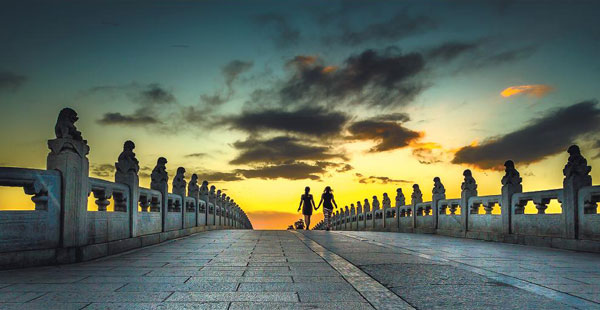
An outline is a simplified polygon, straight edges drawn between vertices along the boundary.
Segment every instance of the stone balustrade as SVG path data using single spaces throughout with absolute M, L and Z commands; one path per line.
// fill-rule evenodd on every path
M 0 211 L 0 269 L 84 261 L 170 240 L 205 230 L 220 229 L 252 229 L 251 223 L 243 210 L 229 197 L 213 186 L 209 192 L 207 180 L 198 186 L 195 173 L 189 183 L 185 180 L 185 169 L 179 166 L 170 193 L 165 158 L 159 158 L 152 174 L 150 188 L 139 187 L 139 164 L 133 152 L 135 145 L 130 141 L 126 141 L 115 165 L 115 182 L 89 177 L 88 145 L 74 125 L 77 118 L 76 112 L 68 108 L 61 111 L 55 128 L 56 138 L 48 141 L 50 152 L 47 158 L 47 170 L 0 167 L 0 186 L 21 187 L 35 204 L 35 210 L 15 211 Z
M 598 206 L 600 199 L 600 186 L 593 186 L 589 173 L 591 169 L 577 146 L 571 146 L 568 151 L 570 156 L 563 170 L 564 177 L 563 188 L 557 189 L 527 192 L 523 192 L 521 184 L 522 180 L 512 161 L 505 162 L 505 176 L 501 179 L 500 195 L 477 196 L 477 184 L 470 170 L 464 171 L 464 181 L 461 187 L 461 198 L 445 198 L 445 190 L 439 178 L 434 179 L 432 201 L 422 201 L 418 185 L 413 186 L 412 203 L 406 206 L 403 192 L 398 188 L 395 207 L 386 207 L 372 211 L 368 210 L 349 216 L 342 212 L 335 212 L 331 221 L 331 229 L 338 230 L 380 231 L 423 233 L 429 233 L 494 241 L 543 246 L 585 251 L 600 252 L 600 217 Z M 548 207 L 553 199 L 560 205 L 560 212 L 548 214 Z M 322 220 L 313 229 L 326 229 L 325 224 Z M 527 204 L 535 206 L 526 210 Z M 374 204 L 379 205 L 376 198 Z M 382 202 L 386 199 L 385 193 Z

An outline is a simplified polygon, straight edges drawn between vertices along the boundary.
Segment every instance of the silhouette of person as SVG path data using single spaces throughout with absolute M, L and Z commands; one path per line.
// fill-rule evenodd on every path
M 302 208 L 302 213 L 304 216 L 304 221 L 306 225 L 304 229 L 309 230 L 310 222 L 310 218 L 312 214 L 313 209 L 315 206 L 314 200 L 312 194 L 310 194 L 310 187 L 306 186 L 308 187 L 305 187 L 305 192 L 301 197 L 300 204 L 298 210 L 299 212 Z
M 337 209 L 337 203 L 336 203 L 333 195 L 332 192 L 333 191 L 330 186 L 326 186 L 323 193 L 319 204 L 315 209 L 316 211 L 323 203 L 323 208 L 325 227 L 326 225 L 326 231 L 330 231 L 330 219 L 333 212 L 334 206 L 334 204 Z

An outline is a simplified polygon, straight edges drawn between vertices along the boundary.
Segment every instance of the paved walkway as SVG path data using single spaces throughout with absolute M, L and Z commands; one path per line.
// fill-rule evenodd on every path
M 6 271 L 0 272 L 0 309 L 297 309 L 600 309 L 600 255 L 427 235 L 366 232 L 225 231 L 210 231 L 167 243 L 91 262 L 62 266 Z

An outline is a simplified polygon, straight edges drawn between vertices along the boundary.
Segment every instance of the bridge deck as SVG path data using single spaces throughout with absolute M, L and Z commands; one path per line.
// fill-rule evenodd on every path
M 0 272 L 0 309 L 309 309 L 592 309 L 600 309 L 600 255 L 430 235 L 364 232 L 211 231 L 159 245 L 91 262 L 62 266 L 6 271 Z

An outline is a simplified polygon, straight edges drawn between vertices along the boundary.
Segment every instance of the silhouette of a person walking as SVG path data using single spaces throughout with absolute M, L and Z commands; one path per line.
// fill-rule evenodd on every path
M 326 228 L 327 231 L 331 230 L 330 229 L 330 218 L 334 208 L 334 204 L 337 209 L 337 203 L 336 203 L 333 195 L 332 192 L 333 191 L 330 186 L 326 186 L 323 193 L 319 204 L 315 209 L 316 210 L 323 204 L 324 221 Z
M 305 192 L 301 197 L 300 204 L 298 210 L 299 212 L 302 208 L 302 213 L 304 216 L 304 221 L 306 225 L 304 229 L 309 230 L 310 223 L 310 219 L 312 214 L 313 209 L 315 206 L 314 200 L 312 194 L 310 194 L 310 187 L 306 186 L 308 187 L 305 187 Z

